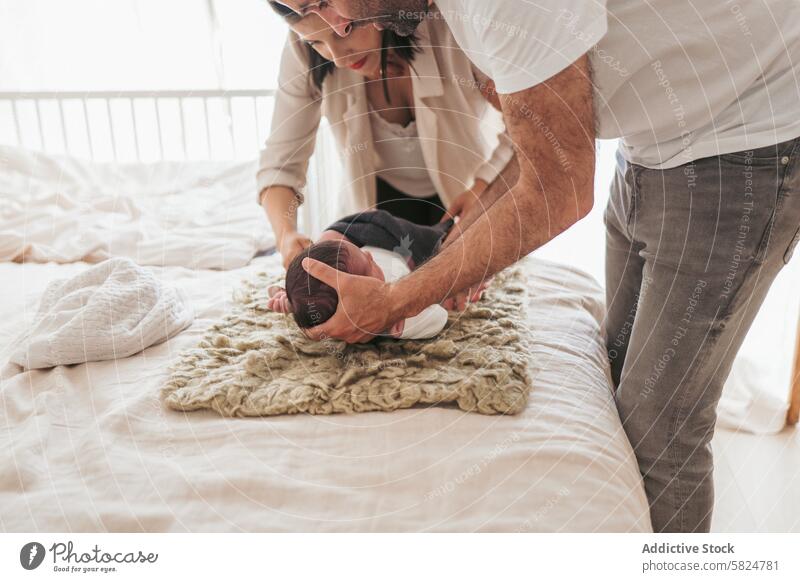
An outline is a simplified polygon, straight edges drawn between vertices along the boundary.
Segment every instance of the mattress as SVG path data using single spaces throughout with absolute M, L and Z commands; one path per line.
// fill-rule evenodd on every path
M 537 338 L 530 355 L 534 371 L 532 396 L 523 414 L 491 417 L 439 407 L 329 417 L 295 416 L 241 419 L 222 418 L 211 412 L 178 413 L 162 407 L 157 392 L 181 350 L 194 346 L 206 328 L 227 311 L 239 281 L 259 270 L 280 271 L 278 256 L 258 257 L 245 267 L 223 271 L 172 266 L 152 267 L 162 281 L 184 289 L 191 299 L 198 316 L 192 327 L 174 338 L 126 359 L 27 372 L 6 364 L 0 382 L 0 530 L 7 532 L 68 532 L 372 531 L 635 532 L 651 531 L 647 504 L 637 466 L 615 410 L 600 331 L 603 300 L 599 286 L 588 275 L 562 265 L 531 259 L 526 264 L 537 275 L 527 316 Z M 39 295 L 51 279 L 71 276 L 90 265 L 80 263 L 0 264 L 0 365 L 17 333 L 33 319 Z

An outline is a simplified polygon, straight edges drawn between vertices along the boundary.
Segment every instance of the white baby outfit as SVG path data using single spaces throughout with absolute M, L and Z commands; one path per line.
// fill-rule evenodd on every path
M 417 315 L 405 320 L 404 328 L 400 339 L 429 339 L 439 334 L 445 327 L 448 317 L 447 310 L 440 305 L 436 304 L 427 308 Z M 400 254 L 376 247 L 364 246 L 362 250 L 368 251 L 383 272 L 386 282 L 394 281 L 410 274 L 410 269 L 405 259 Z

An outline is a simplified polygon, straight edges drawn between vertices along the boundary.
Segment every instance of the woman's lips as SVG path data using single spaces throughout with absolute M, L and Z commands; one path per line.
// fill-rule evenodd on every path
M 352 69 L 354 70 L 358 70 L 362 68 L 365 64 L 368 58 L 367 55 L 360 60 L 348 66 Z

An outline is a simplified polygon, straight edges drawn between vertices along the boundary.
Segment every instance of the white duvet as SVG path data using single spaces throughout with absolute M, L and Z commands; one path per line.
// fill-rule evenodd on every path
M 651 525 L 638 469 L 614 407 L 598 325 L 602 312 L 602 294 L 592 279 L 578 272 L 538 260 L 530 263 L 538 277 L 528 313 L 538 341 L 530 356 L 535 365 L 534 385 L 527 411 L 515 417 L 491 417 L 440 408 L 328 417 L 301 416 L 228 420 L 210 412 L 178 413 L 161 408 L 157 392 L 178 352 L 195 344 L 206 327 L 222 315 L 240 278 L 257 269 L 279 270 L 278 257 L 258 258 L 249 267 L 226 272 L 171 267 L 154 269 L 163 280 L 188 292 L 198 316 L 193 327 L 178 336 L 131 358 L 29 372 L 6 366 L 0 388 L 0 531 L 648 531 Z M 39 295 L 50 279 L 68 276 L 88 267 L 84 262 L 64 265 L 0 263 L 0 280 L 16 282 L 0 287 L 0 350 L 33 316 Z
M 73 263 L 77 261 L 98 262 L 113 256 L 129 257 L 141 265 L 168 266 L 172 265 L 210 269 L 234 269 L 246 265 L 258 252 L 274 247 L 274 239 L 265 216 L 255 203 L 255 163 L 165 162 L 153 164 L 95 164 L 66 157 L 52 156 L 0 145 L 0 261 Z

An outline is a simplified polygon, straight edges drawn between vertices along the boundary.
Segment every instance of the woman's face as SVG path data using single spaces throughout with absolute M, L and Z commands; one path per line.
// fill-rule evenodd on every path
M 367 77 L 379 77 L 380 65 L 381 32 L 372 26 L 356 26 L 348 36 L 342 37 L 335 33 L 323 19 L 315 14 L 310 14 L 301 20 L 291 25 L 292 30 L 322 56 L 331 61 L 339 68 L 349 68 Z

